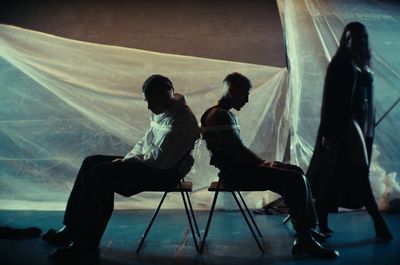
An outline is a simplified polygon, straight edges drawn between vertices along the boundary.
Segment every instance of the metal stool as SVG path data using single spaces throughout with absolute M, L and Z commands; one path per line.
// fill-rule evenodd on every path
M 147 235 L 150 230 L 155 219 L 165 199 L 167 194 L 171 192 L 181 192 L 182 198 L 186 213 L 189 224 L 196 249 L 199 253 L 198 241 L 197 240 L 201 238 L 200 234 L 192 206 L 189 195 L 189 192 L 192 192 L 192 182 L 188 181 L 184 181 L 183 180 L 175 187 L 171 189 L 160 188 L 160 189 L 155 188 L 144 191 L 153 192 L 164 192 L 160 202 L 151 219 L 145 231 L 142 236 L 142 238 L 136 250 L 137 254 L 139 252 L 144 242 Z M 194 229 L 196 230 L 196 235 L 194 230 Z
M 215 207 L 219 192 L 230 192 L 239 208 L 253 236 L 261 252 L 264 253 L 263 247 L 261 243 L 263 237 L 261 233 L 244 200 L 240 192 L 243 191 L 266 191 L 264 190 L 247 189 L 233 188 L 227 188 L 222 185 L 219 181 L 211 182 L 210 188 L 209 186 L 208 191 L 215 192 L 210 212 L 205 231 L 200 249 L 200 253 L 202 253 L 208 232 L 211 222 Z M 259 236 L 257 236 L 254 230 L 256 230 Z M 239 201 L 238 197 L 239 195 L 240 201 Z

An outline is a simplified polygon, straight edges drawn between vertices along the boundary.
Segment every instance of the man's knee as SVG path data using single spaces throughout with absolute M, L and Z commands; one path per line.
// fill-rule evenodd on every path
M 299 173 L 304 176 L 305 174 L 302 168 L 298 167 L 300 166 L 293 165 L 293 169 Z
M 101 163 L 98 164 L 96 164 L 90 168 L 90 169 L 87 175 L 86 173 L 83 179 L 82 177 L 82 182 L 83 186 L 94 191 L 103 193 L 111 189 L 112 189 L 112 184 L 111 182 L 112 178 L 104 169 L 104 165 Z
M 115 169 L 115 168 L 112 162 L 105 162 L 103 163 L 98 163 L 93 166 L 90 171 L 90 173 L 91 179 L 95 181 L 104 183 L 110 180 L 111 179 L 113 174 L 116 174 Z
M 82 163 L 82 167 L 91 167 L 95 165 L 100 159 L 101 155 L 92 155 L 94 156 L 89 156 L 84 159 Z
M 100 162 L 99 164 L 95 164 L 92 166 L 90 170 L 90 174 L 88 175 L 95 176 L 96 176 L 97 179 L 100 176 L 104 175 L 104 174 L 103 170 L 105 169 L 103 165 Z
M 295 172 L 293 171 L 291 179 L 291 185 L 297 189 L 299 189 L 303 190 L 307 189 L 307 184 L 308 186 L 307 180 L 304 174 L 302 174 L 299 172 Z

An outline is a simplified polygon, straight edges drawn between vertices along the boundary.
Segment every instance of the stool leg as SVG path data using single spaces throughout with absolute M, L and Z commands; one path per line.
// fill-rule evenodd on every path
M 187 200 L 190 208 L 190 210 L 194 224 L 196 229 L 197 235 L 200 239 L 201 237 L 198 226 L 194 213 L 194 212 L 191 202 L 190 197 L 188 192 L 184 192 L 186 193 Z
M 263 238 L 262 233 L 260 232 L 259 228 L 256 223 L 250 211 L 247 206 L 247 205 L 244 200 L 244 199 L 239 191 L 237 192 L 247 212 L 247 213 L 251 220 L 258 233 L 261 238 Z
M 246 214 L 243 209 L 235 193 L 232 191 L 231 193 L 233 196 L 244 218 L 254 238 L 255 239 L 258 246 L 262 253 L 264 253 L 264 250 L 261 244 L 252 227 L 250 222 L 247 217 Z
M 192 222 L 191 216 L 189 212 L 188 206 L 186 200 L 185 195 L 184 193 L 186 192 L 181 191 L 182 198 L 184 205 L 187 217 L 191 231 L 192 235 L 195 245 L 197 251 L 199 252 L 199 250 L 197 240 L 196 234 L 195 234 Z
M 206 239 L 210 225 L 213 214 L 215 207 L 218 195 L 218 193 L 220 192 L 216 191 L 214 197 L 211 208 L 209 216 L 206 227 L 203 238 L 200 250 L 200 253 L 202 253 Z
M 165 192 L 159 204 L 150 221 L 143 235 L 138 247 L 137 246 L 136 253 L 138 253 L 139 252 L 151 227 L 161 207 L 168 192 Z

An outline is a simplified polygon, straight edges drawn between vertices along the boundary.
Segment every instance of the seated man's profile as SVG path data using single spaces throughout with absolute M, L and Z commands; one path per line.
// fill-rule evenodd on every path
M 316 216 L 310 188 L 302 170 L 296 166 L 287 164 L 266 162 L 245 146 L 242 141 L 238 122 L 234 113 L 229 110 L 233 108 L 238 111 L 248 102 L 251 83 L 249 79 L 239 73 L 231 73 L 223 80 L 224 92 L 217 104 L 206 111 L 201 118 L 203 137 L 206 141 L 211 154 L 210 164 L 218 168 L 220 180 L 226 186 L 247 188 L 251 187 L 264 188 L 282 195 L 288 206 L 296 236 L 292 251 L 293 255 L 308 254 L 315 257 L 332 259 L 338 257 L 338 252 L 333 250 L 324 248 L 314 239 L 322 235 L 315 231 L 316 222 Z
M 199 135 L 199 130 L 197 121 L 191 110 L 186 104 L 184 96 L 174 92 L 173 84 L 168 78 L 160 75 L 152 75 L 144 83 L 142 89 L 144 97 L 150 111 L 150 125 L 143 137 L 126 156 L 117 156 L 99 155 L 87 157 L 82 164 L 69 197 L 63 221 L 64 227 L 58 230 L 51 229 L 43 236 L 43 240 L 51 244 L 67 247 L 56 249 L 48 258 L 54 261 L 72 261 L 85 259 L 90 260 L 98 258 L 98 247 L 102 236 L 113 211 L 114 197 L 114 191 L 124 196 L 131 196 L 155 186 L 168 188 L 176 186 L 180 180 L 190 169 L 193 163 L 193 159 L 190 154 Z

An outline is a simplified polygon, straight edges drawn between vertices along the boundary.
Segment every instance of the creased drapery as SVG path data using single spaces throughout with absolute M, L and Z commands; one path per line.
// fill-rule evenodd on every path
M 0 209 L 63 209 L 76 174 L 84 157 L 95 154 L 125 155 L 143 134 L 149 125 L 147 106 L 142 98 L 141 85 L 148 76 L 154 73 L 162 74 L 171 78 L 177 92 L 184 94 L 190 107 L 198 117 L 222 95 L 222 80 L 229 73 L 237 71 L 249 77 L 253 83 L 250 102 L 238 115 L 245 143 L 267 160 L 282 160 L 285 149 L 290 125 L 290 101 L 287 84 L 287 70 L 283 68 L 157 53 L 147 51 L 76 41 L 7 25 L 0 25 L 0 71 L 1 87 L 0 140 L 2 147 L 0 151 Z M 217 170 L 209 165 L 209 156 L 205 146 L 200 142 L 194 151 L 195 165 L 188 178 L 194 182 L 193 202 L 197 208 L 209 205 L 211 196 L 206 190 L 211 181 L 217 179 Z M 128 199 L 117 197 L 116 208 L 152 208 L 158 199 L 158 194 L 144 193 Z M 257 202 L 269 200 L 269 192 L 248 194 L 250 205 L 254 206 Z M 170 195 L 169 207 L 180 207 L 179 197 Z

